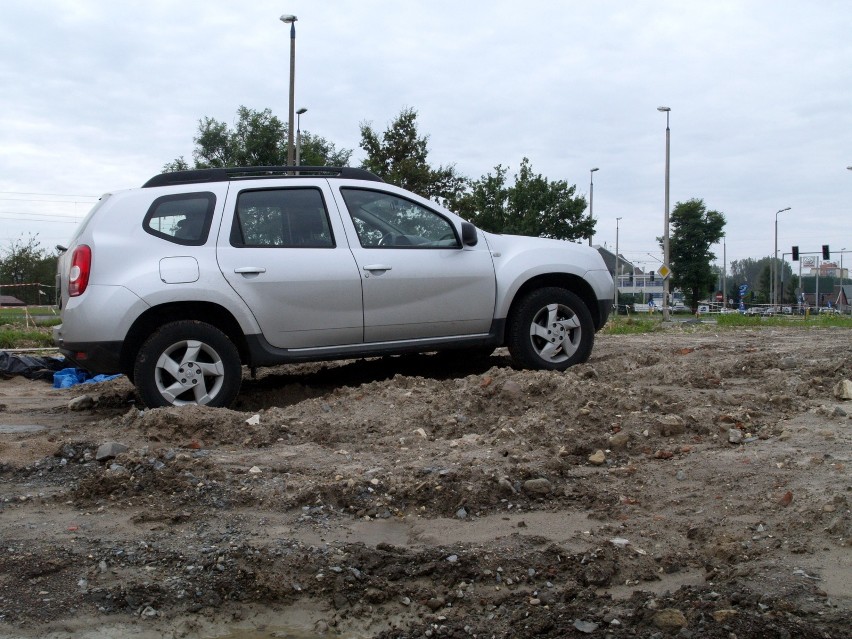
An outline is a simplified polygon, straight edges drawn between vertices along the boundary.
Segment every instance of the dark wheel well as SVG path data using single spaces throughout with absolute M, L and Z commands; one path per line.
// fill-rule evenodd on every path
M 136 355 L 144 342 L 159 328 L 168 323 L 183 320 L 198 320 L 214 326 L 224 333 L 235 345 L 239 353 L 242 363 L 246 364 L 250 362 L 249 350 L 241 328 L 231 313 L 219 305 L 206 302 L 181 302 L 153 307 L 139 317 L 128 332 L 122 347 L 120 364 L 123 373 L 133 380 Z
M 533 278 L 523 284 L 514 297 L 510 308 L 507 317 L 513 317 L 519 304 L 532 290 L 548 287 L 556 287 L 563 288 L 580 297 L 589 311 L 596 331 L 603 326 L 607 318 L 600 315 L 598 301 L 592 288 L 583 278 L 575 275 L 557 273 L 544 275 Z

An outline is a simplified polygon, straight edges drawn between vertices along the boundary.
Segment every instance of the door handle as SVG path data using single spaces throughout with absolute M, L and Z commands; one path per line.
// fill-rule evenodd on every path
M 263 267 L 241 267 L 234 269 L 234 272 L 238 274 L 254 274 L 265 273 L 266 269 Z
M 392 267 L 387 265 L 377 264 L 372 265 L 364 265 L 363 270 L 372 272 L 375 271 L 388 271 L 392 269 Z

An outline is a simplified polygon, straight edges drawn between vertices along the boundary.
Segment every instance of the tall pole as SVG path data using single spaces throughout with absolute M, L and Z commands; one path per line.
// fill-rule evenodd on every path
M 671 110 L 669 107 L 661 106 L 657 110 L 666 113 L 666 135 L 665 158 L 665 190 L 663 250 L 664 248 L 664 265 L 669 269 L 670 253 L 669 233 L 670 219 L 669 215 L 670 195 L 670 136 L 669 115 Z M 663 321 L 670 321 L 669 308 L 669 298 L 670 290 L 669 277 L 664 277 L 663 282 Z
M 723 300 L 723 308 L 727 308 L 727 300 L 726 275 L 727 268 L 726 263 L 726 240 L 723 235 L 723 267 L 722 278 Z
M 591 169 L 590 170 L 590 216 L 589 214 L 590 223 L 593 223 L 594 220 L 593 215 L 593 173 L 600 169 L 596 167 Z M 589 235 L 589 246 L 592 246 L 593 228 L 590 228 Z
M 615 285 L 614 290 L 614 304 L 616 315 L 618 312 L 618 289 L 620 281 L 619 272 L 619 222 L 622 218 L 617 216 L 616 220 L 617 226 L 616 241 L 615 262 L 614 281 Z
M 294 163 L 294 98 L 295 76 L 295 41 L 296 37 L 295 26 L 296 16 L 292 15 L 281 15 L 280 20 L 291 25 L 290 34 L 290 67 L 289 90 L 289 109 L 288 132 L 288 144 L 287 165 L 291 167 Z
M 301 115 L 307 112 L 307 108 L 302 107 L 296 112 L 297 118 L 297 126 L 296 149 L 296 165 L 301 167 L 301 142 L 300 119 Z
M 791 210 L 791 207 L 787 207 L 777 211 L 775 215 L 775 238 L 773 259 L 770 270 L 771 274 L 771 284 L 770 288 L 772 296 L 771 300 L 773 309 L 777 306 L 778 302 L 777 288 L 778 272 L 779 265 L 778 264 L 778 215 L 783 212 Z

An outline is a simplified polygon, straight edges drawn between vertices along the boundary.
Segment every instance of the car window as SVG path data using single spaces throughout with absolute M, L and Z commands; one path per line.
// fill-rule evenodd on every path
M 230 239 L 232 245 L 238 247 L 315 248 L 333 248 L 335 245 L 324 200 L 318 188 L 287 188 L 244 191 L 238 197 Z
M 207 240 L 216 200 L 215 194 L 208 192 L 164 196 L 156 199 L 151 205 L 143 221 L 144 230 L 153 235 L 172 242 L 185 245 L 203 245 Z
M 354 225 L 361 246 L 367 248 L 457 248 L 461 246 L 453 225 L 448 219 L 434 211 L 412 201 L 389 193 L 365 189 L 349 188 L 342 188 L 341 192 Z

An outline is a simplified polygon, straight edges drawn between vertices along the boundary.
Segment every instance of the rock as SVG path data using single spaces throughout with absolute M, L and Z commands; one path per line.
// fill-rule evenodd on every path
M 501 493 L 509 495 L 516 494 L 516 491 L 511 482 L 508 478 L 504 477 L 498 481 L 498 486 Z
M 743 434 L 741 430 L 737 428 L 731 428 L 728 432 L 728 439 L 729 443 L 734 444 L 741 444 L 743 440 Z
M 842 407 L 838 405 L 837 405 L 833 408 L 832 415 L 832 416 L 839 417 L 846 417 L 848 414 L 846 410 Z
M 256 425 L 260 424 L 260 416 L 259 414 L 255 414 L 249 418 L 245 420 L 246 424 L 251 425 Z
M 736 610 L 730 609 L 722 609 L 716 611 L 712 613 L 714 620 L 719 623 L 724 623 L 729 619 L 736 616 L 738 614 Z
M 578 631 L 586 634 L 590 634 L 594 632 L 598 629 L 599 625 L 598 623 L 579 620 L 579 619 L 574 621 L 573 625 Z
M 125 452 L 129 449 L 128 446 L 117 442 L 108 442 L 99 446 L 95 454 L 95 459 L 100 462 L 109 460 L 114 458 L 118 455 Z
M 262 473 L 262 469 L 257 466 L 253 466 L 247 471 L 251 474 L 260 474 Z
M 783 370 L 790 370 L 796 368 L 798 365 L 798 359 L 794 356 L 786 356 L 782 357 L 779 363 L 779 367 Z
M 604 451 L 599 449 L 594 453 L 588 457 L 588 461 L 593 465 L 599 466 L 605 463 L 606 459 Z
M 676 474 L 676 479 L 679 481 L 684 481 L 688 478 L 684 470 L 679 470 Z
M 844 379 L 836 384 L 833 389 L 834 395 L 837 399 L 846 400 L 852 400 L 852 381 Z
M 71 399 L 68 404 L 68 409 L 72 411 L 81 411 L 94 407 L 95 401 L 93 397 L 89 395 L 84 395 Z
M 655 613 L 652 619 L 653 624 L 658 628 L 665 631 L 671 631 L 678 630 L 685 627 L 687 623 L 686 617 L 680 610 L 672 608 L 666 608 Z
M 436 597 L 428 600 L 426 605 L 434 612 L 436 612 L 442 608 L 443 608 L 446 602 L 443 597 Z
M 522 389 L 519 383 L 514 380 L 507 380 L 502 386 L 503 393 L 514 397 L 520 396 L 522 393 Z
M 468 513 L 467 513 L 466 509 L 462 507 L 456 513 L 456 517 L 460 519 L 464 519 L 467 518 Z
M 524 491 L 532 494 L 543 495 L 549 494 L 552 490 L 552 485 L 550 481 L 544 478 L 536 478 L 524 482 L 523 487 Z
M 683 434 L 685 432 L 686 428 L 685 422 L 682 417 L 672 414 L 660 416 L 657 420 L 656 427 L 660 435 L 666 437 L 674 436 Z
M 627 447 L 630 439 L 630 433 L 627 431 L 621 431 L 611 436 L 608 441 L 609 448 L 613 450 L 622 450 Z

